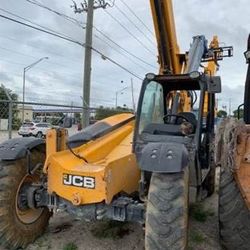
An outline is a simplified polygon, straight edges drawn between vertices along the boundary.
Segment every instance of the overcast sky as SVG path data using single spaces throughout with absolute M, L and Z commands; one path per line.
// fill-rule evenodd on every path
M 80 46 L 22 26 L 0 18 L 0 82 L 18 94 L 22 100 L 22 69 L 42 57 L 49 56 L 48 60 L 43 61 L 27 72 L 26 83 L 26 101 L 70 104 L 81 105 L 82 87 L 83 63 L 84 51 Z M 212 0 L 208 1 L 200 0 L 173 0 L 178 41 L 181 51 L 184 52 L 188 50 L 193 36 L 204 34 L 210 42 L 214 34 L 218 35 L 221 45 L 234 45 L 234 58 L 226 58 L 221 64 L 218 74 L 222 76 L 223 92 L 219 97 L 219 106 L 228 105 L 230 98 L 234 109 L 243 101 L 243 94 L 246 71 L 246 66 L 243 53 L 246 49 L 247 36 L 250 31 L 250 15 L 249 0 Z M 153 28 L 149 0 L 124 0 L 134 11 L 147 27 L 147 30 L 140 22 L 127 8 L 120 0 L 116 0 L 113 8 L 95 10 L 94 17 L 94 26 L 103 33 L 135 56 L 141 59 L 141 61 L 124 53 L 122 49 L 113 44 L 94 28 L 93 47 L 142 78 L 148 72 L 158 72 L 157 53 L 155 38 L 152 34 Z M 133 77 L 136 100 L 141 86 L 141 81 L 93 52 L 91 94 L 91 107 L 100 105 L 115 106 L 115 93 L 126 86 L 130 87 L 131 76 Z M 8 11 L 51 29 L 71 37 L 75 40 L 84 42 L 85 30 L 61 17 L 29 3 L 25 0 L 1 0 L 0 14 L 13 17 L 2 10 Z M 82 22 L 86 22 L 86 13 L 76 14 L 70 6 L 73 2 L 69 0 L 36 0 L 47 6 L 73 17 Z M 126 104 L 131 107 L 131 89 L 129 88 L 118 94 L 118 105 Z M 123 11 L 136 25 L 135 27 L 119 10 Z M 116 18 L 120 23 L 111 18 L 110 14 Z M 81 0 L 77 0 L 78 5 Z

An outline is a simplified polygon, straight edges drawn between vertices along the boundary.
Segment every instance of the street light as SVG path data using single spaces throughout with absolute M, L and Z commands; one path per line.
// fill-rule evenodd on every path
M 22 114 L 22 120 L 24 123 L 24 110 L 25 94 L 25 82 L 26 72 L 36 65 L 37 64 L 41 62 L 41 61 L 45 59 L 49 59 L 49 57 L 43 57 L 33 63 L 27 66 L 23 69 L 23 99 Z
M 115 95 L 116 93 L 115 104 L 116 109 L 117 107 L 117 103 L 118 95 L 119 93 L 123 94 L 123 91 L 129 87 L 127 86 L 123 88 L 117 91 L 116 91 Z M 123 83 L 123 81 L 120 82 Z
M 123 91 L 129 87 L 127 86 L 122 89 L 117 91 L 116 92 L 116 97 L 115 101 L 116 99 L 115 106 L 117 109 L 117 103 L 118 95 L 119 93 L 123 94 Z

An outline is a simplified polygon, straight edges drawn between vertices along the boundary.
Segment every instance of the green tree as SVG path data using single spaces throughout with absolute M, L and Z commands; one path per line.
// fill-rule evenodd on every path
M 8 97 L 3 87 L 0 86 L 0 119 L 8 119 L 9 117 L 9 103 L 8 101 L 7 103 Z M 18 114 L 17 103 L 13 103 L 12 110 L 12 129 L 17 129 L 19 128 L 21 124 L 21 120 L 18 118 Z M 12 90 L 8 89 L 6 89 L 13 102 L 18 100 L 18 95 L 12 92 Z M 4 102 L 5 100 L 6 102 Z
M 244 110 L 243 109 L 239 109 L 239 119 L 243 118 L 244 112 Z M 233 116 L 236 118 L 238 118 L 238 109 L 233 111 Z
M 227 117 L 227 112 L 223 110 L 219 110 L 217 113 L 217 117 L 219 117 L 223 118 Z
M 133 112 L 133 110 L 126 107 L 125 106 L 123 107 L 112 108 L 100 106 L 96 111 L 95 119 L 97 120 L 101 120 L 110 116 L 122 113 L 129 112 Z

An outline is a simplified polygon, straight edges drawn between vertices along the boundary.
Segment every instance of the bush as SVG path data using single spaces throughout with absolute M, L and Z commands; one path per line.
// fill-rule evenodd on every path
M 134 111 L 125 107 L 122 107 L 112 108 L 100 106 L 96 111 L 95 121 L 96 120 L 101 120 L 103 119 L 117 114 L 124 113 L 128 112 L 131 113 Z
M 21 124 L 22 124 L 21 119 L 17 118 L 13 118 L 12 123 L 12 129 L 14 130 L 18 130 L 20 128 Z

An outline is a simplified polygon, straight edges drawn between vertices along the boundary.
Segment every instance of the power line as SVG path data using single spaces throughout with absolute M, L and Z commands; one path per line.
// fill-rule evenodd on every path
M 75 100 L 79 98 L 79 102 L 80 100 L 80 96 L 77 94 L 68 95 L 68 94 L 59 93 L 61 98 L 64 98 L 62 97 L 66 96 L 70 99 Z M 94 100 L 98 101 L 101 101 L 109 103 L 113 103 L 112 100 L 108 99 L 97 98 L 93 97 L 94 98 L 90 98 L 93 102 Z M 31 95 L 27 95 L 27 96 L 29 99 L 33 98 L 35 99 L 38 98 Z M 36 94 L 43 95 L 45 94 L 44 92 L 36 91 Z M 54 93 L 52 92 L 50 93 L 46 93 L 47 94 L 45 95 L 54 96 Z M 63 101 L 62 99 L 59 101 L 65 102 L 65 98 Z M 46 99 L 44 98 L 40 98 L 44 100 Z M 50 100 L 50 101 L 52 100 L 48 99 L 46 100 Z M 58 98 L 57 100 L 59 100 Z
M 46 96 L 51 95 L 55 94 L 54 93 L 53 87 L 49 85 L 50 86 L 44 87 L 46 86 L 40 87 L 42 86 L 37 86 L 35 91 L 37 95 L 45 95 L 46 93 Z M 72 94 L 72 92 L 68 93 L 58 91 L 57 94 L 57 96 L 65 96 L 74 98 L 74 101 L 78 96 L 80 100 L 79 92 L 78 94 L 76 93 Z M 92 97 L 91 100 L 96 100 L 110 102 L 112 103 L 113 102 L 108 99 L 98 98 Z M 35 89 L 31 86 L 27 86 L 27 88 L 26 88 L 28 95 L 30 91 L 34 90 Z M 93 89 L 97 90 L 104 89 L 99 87 L 93 86 Z M 18 94 L 22 93 L 21 89 L 19 90 L 15 89 L 15 92 L 18 92 Z M 48 91 L 48 87 L 50 87 L 51 91 L 51 92 Z M 27 97 L 31 97 L 31 96 L 35 98 L 35 97 L 31 95 L 32 96 L 27 95 Z M 42 79 L 46 80 L 46 79 L 38 77 L 40 78 L 38 79 Z M 47 90 L 46 92 L 42 92 L 43 90 Z M 106 87 L 105 89 L 107 89 Z M 20 76 L 21 78 L 21 75 Z
M 48 92 L 42 92 L 39 90 L 44 90 L 44 89 L 48 90 L 48 87 L 42 86 L 37 86 L 35 91 L 37 95 L 38 94 L 44 94 L 49 95 L 54 94 L 53 90 L 52 92 L 46 91 Z M 79 92 L 78 94 L 76 93 L 73 94 L 72 92 L 68 93 L 64 91 L 62 92 L 61 93 L 59 89 L 58 94 L 61 96 L 66 96 L 75 97 L 73 98 L 79 97 L 80 99 Z M 94 97 L 90 99 L 97 100 L 106 101 L 110 101 L 109 99 L 97 98 Z M 27 90 L 33 90 L 35 89 L 31 86 L 27 86 Z M 101 88 L 94 86 L 92 87 L 97 90 Z M 16 90 L 19 94 L 19 91 L 21 94 L 21 88 L 20 91 L 16 89 L 15 92 Z M 46 79 L 38 77 L 40 78 L 38 79 L 42 79 L 46 80 Z M 19 75 L 20 77 L 22 76 L 20 75 Z M 14 73 L 16 73 L 15 71 Z M 95 81 L 94 83 L 96 83 Z M 50 84 L 49 86 L 51 86 Z
M 70 39 L 70 37 L 62 33 L 56 31 L 47 27 L 43 26 L 39 24 L 29 20 L 14 13 L 1 8 L 0 9 L 1 11 L 8 14 L 18 18 L 31 24 L 39 27 L 53 33 L 57 34 L 57 35 L 66 37 Z
M 131 56 L 145 64 L 156 69 L 158 69 L 157 67 L 152 64 L 148 63 L 148 62 L 132 53 L 126 49 L 124 48 L 116 42 L 113 40 L 103 32 L 101 30 L 94 26 L 94 29 L 108 40 L 114 44 L 122 50 Z
M 16 62 L 9 60 L 5 60 L 7 59 L 0 58 L 0 61 L 2 61 L 6 62 L 10 64 L 19 65 L 25 67 L 23 66 L 27 66 L 27 64 L 22 63 L 18 62 L 14 61 Z M 49 72 L 54 73 L 58 73 L 54 71 L 49 71 L 46 69 L 40 67 L 36 67 L 36 69 L 39 69 L 44 71 L 40 73 L 47 73 Z M 72 77 L 73 78 L 77 79 L 76 74 L 72 73 L 72 74 L 65 72 L 64 71 L 63 75 L 68 75 Z
M 106 0 L 95 0 L 93 3 L 93 8 L 94 10 L 100 8 L 107 9 L 105 8 L 110 7 L 112 8 L 114 6 L 115 2 L 115 0 L 112 1 L 112 3 L 106 2 Z M 73 4 L 73 6 L 70 6 L 74 8 L 74 12 L 77 13 L 88 12 L 89 8 L 89 2 L 88 4 L 87 0 L 83 0 L 85 1 L 81 3 L 81 8 L 79 8 L 74 0 L 72 0 Z
M 41 32 L 46 33 L 55 37 L 57 37 L 70 42 L 77 44 L 81 46 L 83 46 L 85 45 L 81 43 L 72 39 L 65 37 L 55 33 L 53 33 L 44 29 L 39 28 L 25 23 L 14 19 L 0 14 L 0 17 L 13 22 L 20 24 L 25 26 L 36 30 Z
M 46 93 L 46 97 L 52 96 L 54 97 L 54 92 L 47 92 L 45 93 L 38 90 L 45 89 L 38 87 L 40 88 L 36 88 L 35 93 L 40 96 L 39 100 L 48 101 L 52 102 L 51 101 L 51 99 L 48 99 L 44 97 L 41 97 L 41 95 L 45 95 Z M 76 100 L 77 98 L 81 99 L 80 98 L 79 94 L 75 93 L 65 93 L 61 92 L 63 93 L 57 93 L 61 96 L 59 97 L 62 98 L 65 96 L 70 97 L 68 101 L 73 100 L 76 102 L 77 102 Z M 99 100 L 99 104 L 100 102 L 113 104 L 113 101 L 109 99 L 105 99 L 101 98 L 91 97 L 91 101 L 94 101 L 96 105 L 97 104 Z M 27 91 L 28 91 L 26 98 L 30 100 L 35 100 L 37 103 L 37 97 L 34 97 L 34 95 L 32 95 L 32 90 L 35 90 L 31 87 L 27 87 Z M 63 103 L 65 103 L 65 99 L 54 98 L 53 100 L 53 101 L 58 103 L 55 104 L 59 104 L 58 102 Z M 21 90 L 16 88 L 15 87 L 14 92 L 18 95 L 22 94 Z
M 149 37 L 136 25 L 130 17 L 128 17 L 128 15 L 116 5 L 115 6 L 122 15 L 134 26 L 137 30 L 138 31 L 146 38 L 148 42 L 154 46 L 155 46 L 155 45 Z
M 52 12 L 57 15 L 67 20 L 68 21 L 73 22 L 71 23 L 76 24 L 82 28 L 86 28 L 81 25 L 81 23 L 80 25 L 78 20 L 63 13 L 62 13 L 50 8 L 47 6 L 35 0 L 24 0 L 32 4 L 49 11 Z
M 79 64 L 79 62 L 74 59 L 70 58 L 66 58 L 64 55 L 57 53 L 53 51 L 48 50 L 48 53 L 52 54 L 59 57 L 63 57 L 66 60 L 68 60 L 75 63 L 75 64 Z M 14 41 L 16 43 L 20 43 L 20 40 L 15 39 L 11 37 L 7 37 L 6 35 L 4 36 L 0 36 L 1 38 L 6 39 L 12 41 Z M 40 51 L 41 48 L 32 44 L 28 44 L 30 45 L 25 44 L 25 46 L 31 47 L 37 49 L 39 49 Z
M 0 46 L 0 49 L 6 51 L 17 54 L 23 56 L 32 58 L 36 59 L 35 58 L 37 59 L 37 57 L 33 56 L 23 53 L 22 53 L 18 51 L 13 50 L 3 47 Z M 68 67 L 69 66 L 65 65 L 62 64 L 49 61 L 46 62 L 49 64 L 57 65 L 61 67 L 68 68 Z
M 72 99 L 73 100 L 77 103 L 76 98 L 78 98 L 80 99 L 80 96 L 76 95 L 72 95 L 70 99 L 69 97 L 69 100 L 62 99 L 55 99 L 55 98 L 52 100 L 48 98 L 43 97 L 39 97 L 39 100 L 44 102 L 48 102 L 50 103 L 52 102 L 56 104 L 60 105 L 61 102 L 61 104 L 70 103 Z M 96 105 L 99 103 L 113 104 L 113 101 L 111 100 L 99 98 L 90 98 L 91 102 L 95 104 Z M 38 102 L 38 98 L 33 95 L 31 93 L 27 94 L 27 100 L 32 100 L 36 101 L 37 104 Z M 46 95 L 53 97 L 54 97 L 54 93 L 49 93 Z M 44 95 L 43 94 L 45 93 L 40 92 L 36 92 L 36 94 Z M 15 92 L 19 95 L 21 94 L 17 91 Z M 66 95 L 61 95 L 61 97 L 59 98 L 64 98 L 62 97 Z M 42 104 L 40 104 L 35 105 L 38 106 Z M 80 100 L 78 101 L 80 102 Z
M 77 100 L 79 98 L 80 100 L 79 92 L 77 93 L 69 93 L 61 92 L 59 91 L 57 96 L 64 97 L 62 96 L 67 96 L 67 98 Z M 39 95 L 45 95 L 46 93 L 46 96 L 54 95 L 54 93 L 52 89 L 51 92 L 42 92 L 45 87 L 38 87 L 37 89 L 36 87 L 35 93 Z M 103 101 L 113 103 L 113 101 L 111 101 L 116 99 L 114 98 L 108 99 L 92 97 L 89 99 L 99 101 Z M 27 87 L 27 93 L 30 94 L 32 93 L 28 93 L 34 91 L 34 88 L 32 87 Z M 35 96 L 29 95 L 31 96 L 28 95 L 26 96 L 33 97 Z M 127 94 L 130 95 L 129 91 Z M 96 90 L 99 88 L 95 88 Z M 21 90 L 20 91 L 21 93 Z
M 92 47 L 92 50 L 98 54 L 102 56 L 101 57 L 105 60 L 106 59 L 108 60 L 119 67 L 126 71 L 135 77 L 141 80 L 143 80 L 143 78 L 142 78 L 136 74 L 126 68 L 122 65 L 118 63 L 109 57 L 106 56 L 99 51 Z
M 138 63 L 132 59 L 127 55 L 123 53 L 118 49 L 114 47 L 113 47 L 105 40 L 94 34 L 94 37 L 98 39 L 106 44 L 118 53 L 120 54 L 135 64 L 143 69 L 147 71 L 149 69 L 147 69 L 143 66 Z
M 157 69 L 154 65 L 150 64 L 141 58 L 132 53 L 123 47 L 113 40 L 100 30 L 94 26 L 93 27 L 94 29 L 101 34 L 107 39 L 114 44 L 124 51 L 126 53 L 140 61 L 149 66 Z M 59 16 L 64 17 L 68 17 L 68 16 L 61 12 L 55 10 L 46 6 L 35 0 L 24 0 L 31 3 L 41 8 L 43 8 Z M 83 23 L 79 21 L 76 19 L 70 17 L 71 21 L 72 20 L 74 21 L 72 23 L 77 25 L 79 27 L 83 29 L 85 29 L 85 23 Z M 111 48 L 115 50 L 111 45 L 109 45 Z M 65 19 L 68 21 L 69 21 L 67 18 Z
M 108 77 L 104 79 L 107 81 L 105 82 L 100 82 L 100 79 L 91 81 L 94 83 L 93 88 L 97 90 L 98 89 L 103 89 L 107 87 L 107 83 L 114 82 L 118 81 L 118 79 Z M 60 77 L 59 79 L 56 75 L 49 75 L 50 79 L 42 77 L 40 75 L 36 77 L 38 77 L 40 81 L 41 80 L 49 81 L 48 87 L 53 87 L 54 81 L 52 85 L 51 80 L 52 79 L 56 79 L 54 80 L 60 81 Z M 5 73 L 9 74 L 10 73 L 17 77 L 22 77 L 22 74 L 18 71 L 6 70 L 2 72 Z M 68 80 L 74 79 L 72 81 L 76 82 L 78 81 L 82 78 L 81 77 L 79 74 L 79 78 L 74 75 L 76 74 L 67 74 L 72 77 Z M 16 64 L 24 66 L 27 64 L 16 63 L 12 61 L 8 61 L 8 63 L 12 64 Z M 40 73 L 47 73 L 49 72 L 54 73 L 54 74 L 58 72 L 50 71 L 43 71 Z M 46 88 L 47 91 L 48 89 L 49 88 L 39 86 L 39 88 Z M 74 85 L 75 87 L 79 87 L 80 89 L 80 85 Z M 7 60 L 1 59 L 0 60 L 1 61 L 5 61 Z M 65 73 L 59 75 L 62 77 Z M 39 67 L 36 69 L 40 69 L 45 70 Z M 100 77 L 99 75 L 98 77 Z M 32 74 L 31 75 L 32 77 Z M 120 81 L 120 78 L 119 79 Z
M 47 76 L 53 79 L 57 79 L 58 77 L 56 78 L 53 74 L 52 76 L 49 74 L 47 73 L 58 74 L 58 72 L 54 71 L 49 71 L 46 69 L 38 67 L 36 67 L 35 70 L 43 70 L 39 72 L 42 73 L 46 73 Z M 76 75 L 77 74 L 71 73 L 73 74 L 69 73 L 63 72 L 64 73 L 59 75 L 62 77 L 63 76 L 68 76 L 72 79 L 76 79 L 74 80 L 77 81 L 81 78 L 80 74 L 79 77 L 79 79 L 78 78 Z M 0 58 L 0 62 L 1 61 L 5 62 L 9 64 L 19 65 L 23 67 L 27 65 L 27 64 L 22 63 L 18 62 L 13 62 L 13 61 Z M 41 79 L 48 80 L 47 78 L 43 78 L 39 76 L 38 78 Z M 19 75 L 17 76 L 21 76 L 23 75 Z M 17 73 L 16 71 L 15 73 Z
M 20 24 L 25 26 L 39 31 L 62 39 L 79 45 L 83 47 L 85 47 L 85 44 L 79 42 L 72 39 L 67 38 L 62 36 L 45 30 L 28 24 L 22 22 L 6 16 L 2 15 L 0 15 L 0 17 L 13 22 Z M 103 59 L 107 59 L 108 60 L 130 74 L 139 79 L 141 80 L 143 79 L 136 74 L 129 70 L 125 67 L 117 62 L 111 58 L 103 54 L 103 53 L 96 49 L 92 47 L 91 49 L 101 56 Z
M 124 0 L 120 0 L 128 9 L 140 22 L 152 35 L 154 37 L 155 37 L 154 33 L 148 28 L 140 17 L 139 18 L 137 14 L 136 16 L 136 13 L 132 10 L 134 9 L 130 8 L 131 7 L 127 4 L 126 3 Z
M 134 38 L 139 44 L 151 54 L 154 56 L 155 56 L 155 53 L 139 39 L 123 24 L 115 17 L 109 12 L 105 10 L 104 10 L 107 15 L 108 15 L 116 22 L 125 30 L 126 30 L 129 35 L 130 33 L 130 36 Z

